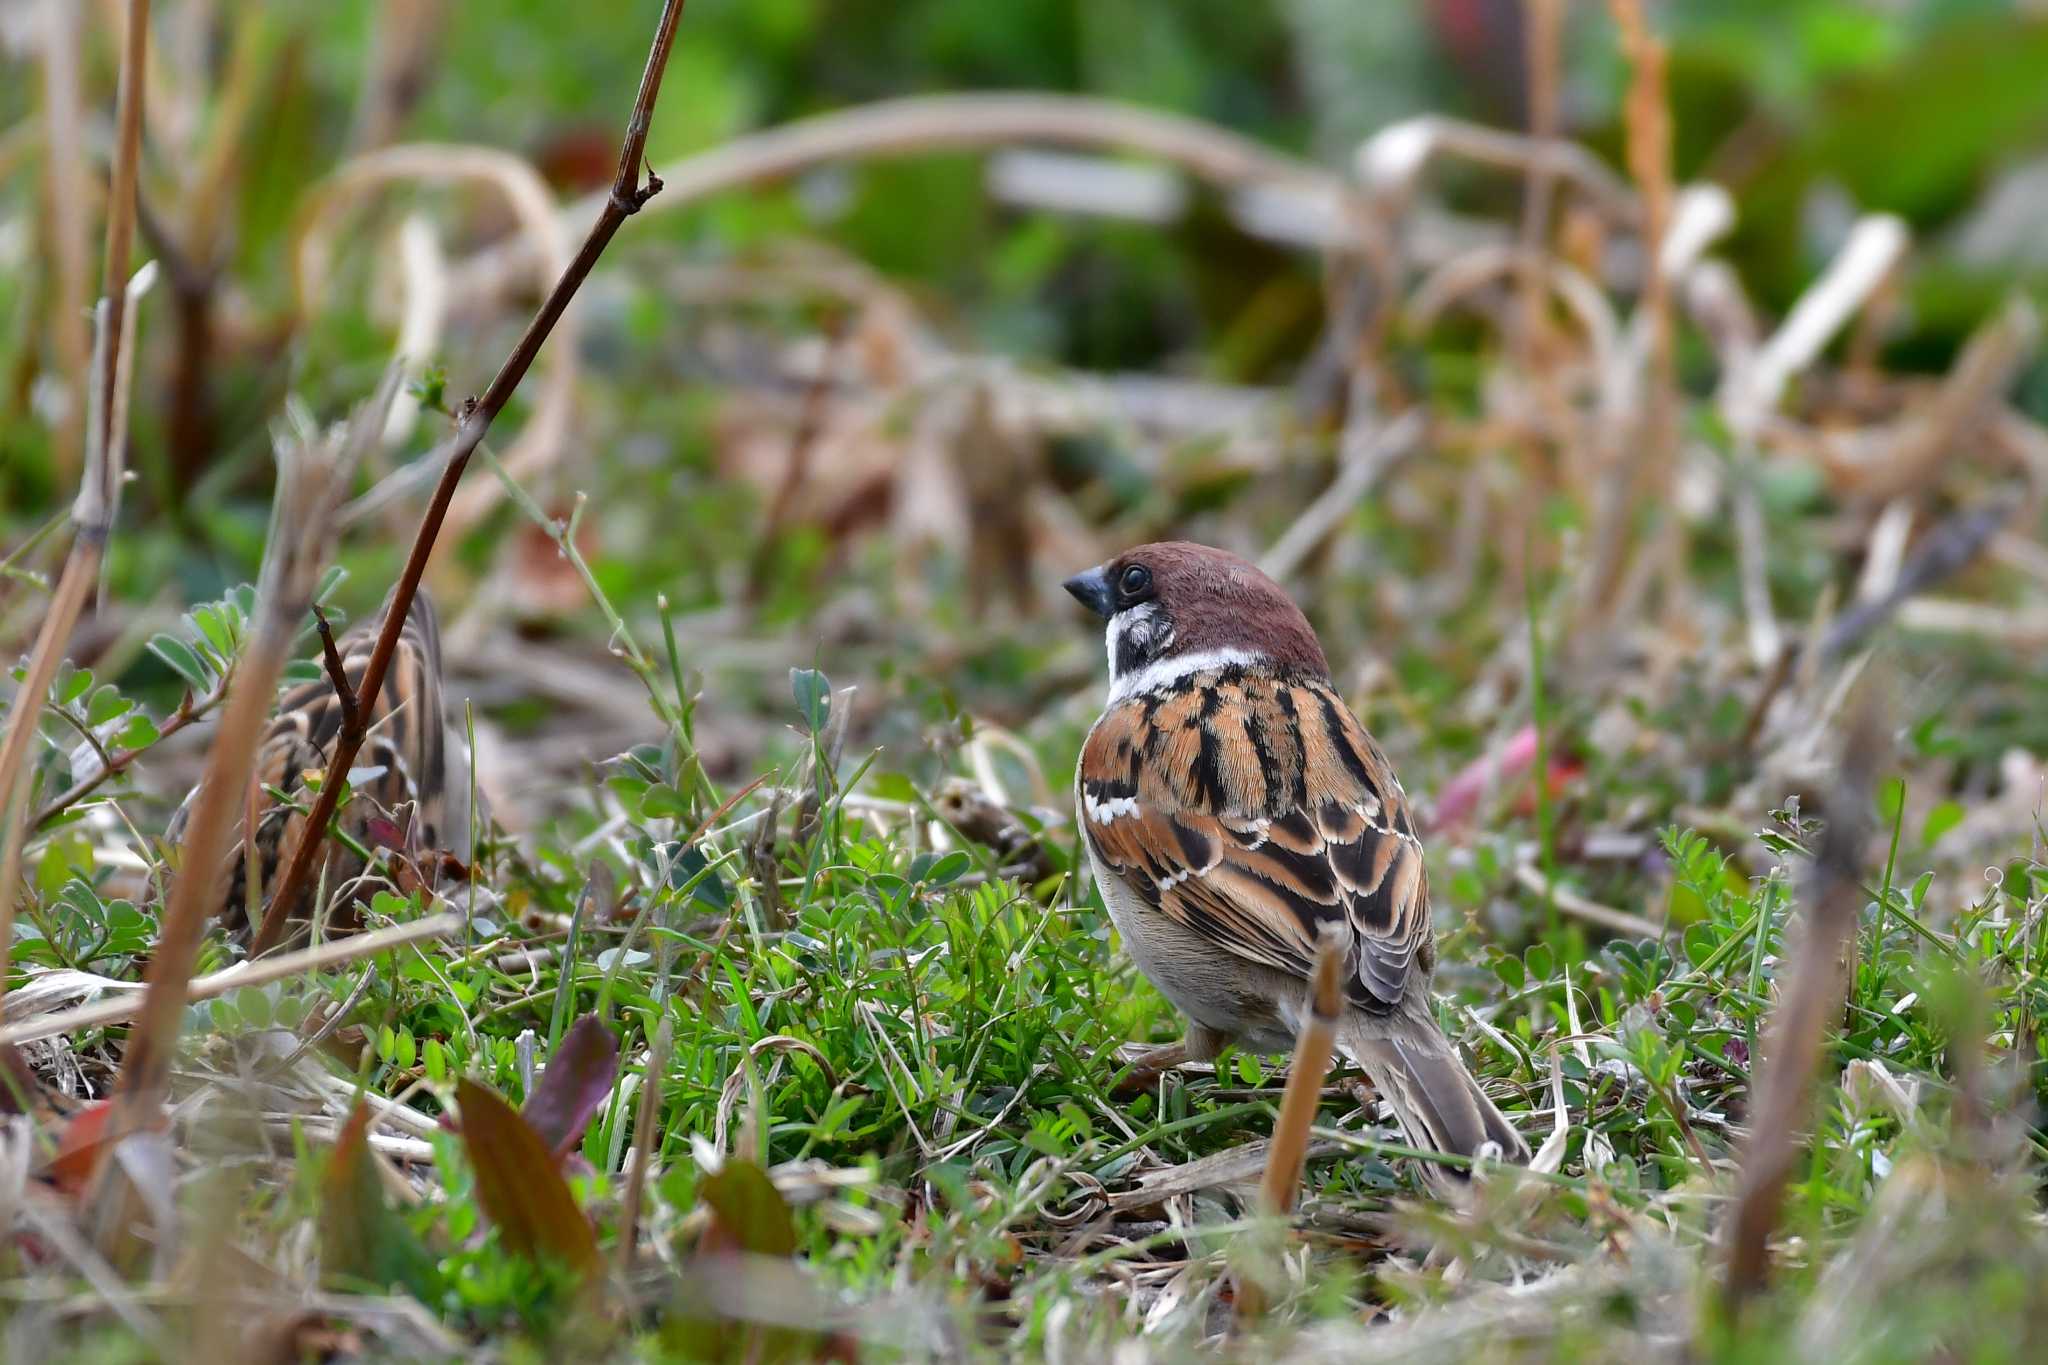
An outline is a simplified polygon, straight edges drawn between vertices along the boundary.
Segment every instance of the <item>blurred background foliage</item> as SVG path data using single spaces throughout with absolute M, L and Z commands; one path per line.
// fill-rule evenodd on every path
M 2048 19 L 2038 7 L 1981 0 L 1671 0 L 1652 14 L 1668 44 L 1677 176 L 1722 182 L 1743 205 L 1730 257 L 1763 305 L 1780 310 L 1839 244 L 1853 206 L 1904 215 L 1922 245 L 1907 326 L 1889 341 L 1896 359 L 1938 370 L 2000 292 L 2048 280 L 2048 248 L 2037 228 L 2048 179 Z M 1518 126 L 1524 90 L 1520 0 L 1436 0 L 1408 5 L 1295 0 L 1264 6 L 1189 5 L 1169 0 L 1021 0 L 994 6 L 940 0 L 696 0 L 650 144 L 658 162 L 711 147 L 741 132 L 864 101 L 926 90 L 1038 89 L 1095 93 L 1189 114 L 1336 166 L 1376 127 L 1427 110 Z M 1194 369 L 1249 383 L 1291 375 L 1315 335 L 1315 260 L 1247 239 L 1197 211 L 1166 231 L 1006 211 L 986 194 L 977 156 L 929 156 L 872 162 L 714 201 L 630 233 L 628 252 L 659 234 L 704 260 L 736 259 L 796 230 L 831 240 L 934 303 L 947 326 L 996 348 L 1095 369 Z M 285 243 L 305 195 L 363 136 L 364 74 L 382 15 L 420 10 L 419 93 L 391 137 L 503 145 L 531 159 L 561 192 L 588 190 L 608 177 L 625 84 L 643 55 L 641 24 L 545 0 L 439 6 L 282 0 L 256 7 L 166 3 L 164 60 L 221 88 L 245 80 L 254 117 L 236 150 L 218 267 L 246 299 L 252 344 L 289 316 Z M 19 163 L 0 187 L 9 218 L 0 288 L 8 383 L 0 397 L 0 469 L 10 521 L 33 518 L 57 497 L 34 393 L 48 366 L 34 177 Z M 252 482 L 264 424 L 282 388 L 336 401 L 356 392 L 383 349 L 377 330 L 342 308 L 285 347 L 251 344 L 228 354 L 210 378 L 213 446 Z M 1625 78 L 1603 6 L 1569 7 L 1563 128 L 1618 160 Z M 175 506 L 199 479 L 169 456 L 160 376 L 153 401 L 138 403 L 138 509 Z M 87 25 L 95 155 L 104 153 L 112 58 L 101 24 Z M 19 125 L 38 109 L 32 64 L 16 53 L 0 96 L 0 120 Z M 188 510 L 182 530 L 246 575 L 253 546 Z M 159 138 L 150 175 L 162 210 L 191 172 Z M 1495 178 L 1469 186 L 1470 199 L 1515 194 L 1514 182 Z M 478 237 L 504 226 L 489 208 L 473 208 L 468 230 Z M 9 0 L 9 25 L 31 24 L 37 3 Z M 2025 388 L 2037 412 L 2048 402 L 2038 371 Z M 184 112 L 217 118 L 221 99 Z
M 437 142 L 506 148 L 533 165 L 562 202 L 605 185 L 645 37 L 639 11 L 516 0 L 496 3 L 165 0 L 158 11 L 142 247 L 176 267 L 144 312 L 130 491 L 109 563 L 113 599 L 171 604 L 208 599 L 254 574 L 269 484 L 268 430 L 288 393 L 331 418 L 368 391 L 389 354 L 396 312 L 389 279 L 402 217 L 426 210 L 451 263 L 502 240 L 513 223 L 497 194 L 413 185 L 354 200 L 338 217 L 331 270 L 302 312 L 290 266 L 296 237 L 330 209 L 314 191 L 353 155 L 378 144 Z M 787 259 L 791 242 L 876 271 L 952 349 L 1085 372 L 1152 374 L 1283 389 L 1302 374 L 1327 323 L 1324 258 L 1239 231 L 1216 193 L 1196 187 L 1172 222 L 1119 221 L 1005 203 L 980 152 L 889 156 L 827 166 L 634 222 L 581 301 L 580 372 L 564 453 L 534 492 L 557 514 L 577 489 L 591 495 L 590 556 L 601 584 L 634 604 L 664 590 L 683 611 L 729 604 L 740 564 L 759 620 L 787 627 L 814 614 L 839 531 L 800 518 L 766 528 L 773 490 L 735 474 L 727 392 L 750 381 L 755 352 L 666 279 L 679 261 L 714 274 Z M 1675 177 L 1724 184 L 1741 207 L 1722 254 L 1772 317 L 1837 253 L 1858 212 L 1893 211 L 1913 228 L 1914 260 L 1881 330 L 1886 368 L 1938 375 L 2004 294 L 2048 282 L 2048 12 L 1985 0 L 1667 0 L 1649 12 L 1667 46 Z M 1427 111 L 1519 128 L 1527 96 L 1521 0 L 1215 5 L 1163 0 L 1019 0 L 992 6 L 946 0 L 693 0 L 649 146 L 657 164 L 716 148 L 747 132 L 902 94 L 983 90 L 1077 91 L 1196 117 L 1344 174 L 1361 138 Z M 0 147 L 0 529 L 12 544 L 70 498 L 57 456 L 76 395 L 61 362 L 40 143 L 34 0 L 5 0 Z M 1620 167 L 1627 72 L 1606 5 L 1565 5 L 1560 128 Z M 500 307 L 453 305 L 434 357 L 452 402 L 482 388 L 531 300 L 516 294 Z M 1093 479 L 1091 518 L 1159 503 L 1142 467 L 1121 459 L 1113 433 L 1055 444 L 1049 465 L 1069 485 Z M 1472 394 L 1490 336 L 1455 319 L 1397 344 L 1394 359 L 1451 405 Z M 81 11 L 86 145 L 97 177 L 111 139 L 114 8 L 95 2 Z M 346 604 L 363 610 L 389 580 L 411 522 L 404 503 L 347 547 Z M 1521 178 L 1449 166 L 1434 187 L 1451 210 L 1513 222 Z M 518 517 L 500 502 L 436 572 L 477 583 L 502 566 Z M 793 295 L 750 304 L 746 322 L 792 340 L 828 333 L 839 315 L 829 299 Z M 1235 496 L 1241 477 L 1183 481 L 1149 520 L 1168 525 Z M 1772 507 L 1793 511 L 1816 495 L 1805 470 L 1771 470 Z M 1798 600 L 1831 570 L 1790 551 L 1772 569 Z M 2048 367 L 2035 358 L 2014 389 L 2021 411 L 2048 416 Z M 1689 389 L 1711 387 L 1711 359 L 1688 332 L 1679 359 Z M 1361 513 L 1398 563 L 1413 519 Z M 534 412 L 538 373 L 508 411 L 502 443 Z M 1015 668 L 1000 654 L 966 660 L 965 679 Z M 439 430 L 427 420 L 409 438 L 422 451 Z M 963 605 L 942 593 L 925 607 L 944 616 Z

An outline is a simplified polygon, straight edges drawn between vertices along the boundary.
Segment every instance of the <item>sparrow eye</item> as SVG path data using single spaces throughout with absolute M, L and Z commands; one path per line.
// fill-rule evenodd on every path
M 1149 570 L 1142 566 L 1133 564 L 1124 570 L 1119 579 L 1119 590 L 1127 597 L 1135 597 L 1149 589 L 1153 580 Z

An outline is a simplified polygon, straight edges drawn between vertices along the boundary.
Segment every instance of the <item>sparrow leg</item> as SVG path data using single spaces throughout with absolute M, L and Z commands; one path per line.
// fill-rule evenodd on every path
M 1117 1050 L 1115 1060 L 1128 1065 L 1131 1069 L 1117 1088 L 1117 1093 L 1131 1093 L 1148 1089 L 1163 1075 L 1184 1063 L 1213 1061 L 1231 1041 L 1230 1035 L 1195 1021 L 1189 1021 L 1187 1032 L 1180 1041 L 1157 1045 L 1128 1045 Z

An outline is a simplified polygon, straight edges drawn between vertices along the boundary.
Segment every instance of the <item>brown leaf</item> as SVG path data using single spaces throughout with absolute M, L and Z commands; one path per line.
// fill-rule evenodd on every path
M 568 1030 L 548 1062 L 540 1080 L 520 1113 L 559 1160 L 573 1152 L 589 1122 L 611 1093 L 618 1069 L 618 1043 L 612 1032 L 595 1013 L 580 1017 Z
M 66 1193 L 79 1194 L 91 1180 L 105 1147 L 107 1122 L 112 1112 L 112 1102 L 102 1100 L 89 1105 L 71 1117 L 64 1127 L 54 1154 L 43 1173 Z
M 465 1077 L 457 1083 L 462 1139 L 475 1172 L 478 1200 L 512 1251 L 532 1257 L 551 1257 L 567 1263 L 590 1277 L 600 1270 L 600 1255 L 593 1229 L 579 1209 L 549 1147 L 542 1137 L 496 1093 Z

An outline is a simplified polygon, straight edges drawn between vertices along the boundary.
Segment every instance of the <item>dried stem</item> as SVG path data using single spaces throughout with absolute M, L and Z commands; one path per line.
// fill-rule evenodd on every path
M 357 692 L 357 723 L 340 730 L 321 788 L 251 946 L 251 955 L 260 955 L 279 943 L 289 910 L 302 893 L 336 807 L 341 785 L 337 777 L 348 772 L 366 736 L 361 718 L 372 709 L 364 703 L 379 696 L 418 585 L 461 476 L 471 456 L 537 356 L 546 339 L 618 229 L 662 188 L 660 178 L 650 176 L 643 188 L 640 177 L 652 113 L 672 47 L 684 0 L 665 1 L 635 102 L 612 190 L 589 234 L 482 397 L 466 406 L 449 460 L 439 480 L 389 604 L 385 620 Z
M 1627 165 L 1640 193 L 1643 212 L 1640 235 L 1643 277 L 1632 339 L 1647 331 L 1647 345 L 1625 347 L 1626 374 L 1608 377 L 1606 384 L 1625 396 L 1608 429 L 1602 479 L 1584 596 L 1595 620 L 1611 620 L 1618 587 L 1630 579 L 1619 570 L 1631 537 L 1631 522 L 1641 506 L 1665 506 L 1677 459 L 1679 399 L 1672 309 L 1673 259 L 1670 242 L 1675 207 L 1671 163 L 1671 120 L 1666 91 L 1666 49 L 1650 30 L 1640 0 L 1609 0 L 1631 76 L 1625 107 Z M 1654 548 L 1663 567 L 1674 567 L 1682 556 L 1681 526 L 1667 513 Z
M 81 383 L 89 370 L 91 340 L 88 327 L 88 163 L 83 145 L 83 104 L 79 65 L 79 20 L 76 6 L 67 0 L 48 0 L 44 7 L 44 108 L 47 131 L 46 167 L 52 241 L 55 352 L 69 383 Z M 71 403 L 57 440 L 59 478 L 69 475 L 79 461 L 86 416 L 85 402 Z
M 146 56 L 148 0 L 130 0 L 127 40 L 121 69 L 117 141 L 108 211 L 105 296 L 98 310 L 97 335 L 87 385 L 87 440 L 80 492 L 72 513 L 74 539 L 56 592 L 45 615 L 24 681 L 10 709 L 6 737 L 0 744 L 0 901 L 0 995 L 4 995 L 22 865 L 26 810 L 19 806 L 21 787 L 40 714 L 60 659 L 86 599 L 97 582 L 105 545 L 115 519 L 125 451 L 124 395 L 132 351 L 134 302 L 146 291 L 155 272 L 147 268 L 132 281 L 126 275 L 134 228 L 135 194 L 141 137 L 143 63 Z
M 98 582 L 101 563 L 116 514 L 125 450 L 125 427 L 103 423 L 102 418 L 125 412 L 125 401 L 101 401 L 109 393 L 126 387 L 134 338 L 134 305 L 150 286 L 156 271 L 146 265 L 124 292 L 123 329 L 113 332 L 111 301 L 103 301 L 97 311 L 97 335 L 90 381 L 88 435 L 80 492 L 72 508 L 73 542 L 41 628 L 22 684 L 10 708 L 5 739 L 0 741 L 0 876 L 0 996 L 4 998 L 27 832 L 23 784 L 40 716 L 58 666 L 86 600 Z
M 661 1083 L 673 1045 L 673 1016 L 665 1011 L 649 1050 L 634 1129 L 630 1168 L 624 1193 L 618 1251 L 621 1274 L 630 1273 L 637 1249 L 638 1229 L 646 1182 L 651 1167 L 656 1125 L 660 1110 Z
M 1529 163 L 1520 229 L 1521 261 L 1521 315 L 1518 338 L 1524 371 L 1537 372 L 1546 287 L 1543 275 L 1554 195 L 1554 173 L 1547 158 Z M 1541 144 L 1554 140 L 1558 120 L 1559 50 L 1563 11 L 1562 0 L 1528 0 L 1525 8 L 1529 135 Z
M 238 989 L 255 987 L 371 957 L 395 947 L 450 936 L 463 925 L 460 913 L 448 911 L 364 934 L 282 954 L 261 963 L 242 963 L 188 982 L 186 997 L 189 1002 L 208 1000 Z M 120 1024 L 140 1014 L 145 998 L 136 993 L 31 1017 L 0 1030 L 0 1048 Z
M 1337 529 L 1392 466 L 1420 444 L 1428 426 L 1421 410 L 1412 410 L 1380 427 L 1359 432 L 1361 439 L 1346 439 L 1343 462 L 1334 481 L 1297 519 L 1260 560 L 1259 568 L 1277 580 L 1286 581 Z
M 80 537 L 69 556 L 37 638 L 26 675 L 12 705 L 5 742 L 0 744 L 0 805 L 5 811 L 5 844 L 0 856 L 0 997 L 6 990 L 6 968 L 14 935 L 17 896 L 21 885 L 22 845 L 26 835 L 22 815 L 15 808 L 30 746 L 37 731 L 37 721 L 72 629 L 98 575 L 100 551 Z
M 280 440 L 278 480 L 253 636 L 237 667 L 192 810 L 181 855 L 146 978 L 146 994 L 124 1056 L 113 1120 L 117 1137 L 154 1124 L 189 994 L 191 972 L 207 921 L 219 907 L 227 857 L 264 732 L 275 703 L 277 683 L 314 592 L 332 540 L 335 509 L 356 457 L 379 433 L 398 375 L 389 371 L 376 397 L 357 411 L 347 433 L 296 431 Z
M 335 692 L 345 729 L 359 725 L 357 698 L 348 680 L 330 623 L 323 609 L 316 603 L 312 606 L 322 647 L 324 665 Z
M 1279 1112 L 1268 1148 L 1260 1187 L 1259 1212 L 1266 1217 L 1281 1218 L 1291 1212 L 1310 1142 L 1311 1132 L 1334 1049 L 1343 1003 L 1339 983 L 1341 958 L 1335 933 L 1321 935 L 1312 976 L 1310 1007 L 1302 1021 Z M 1247 1320 L 1265 1312 L 1265 1291 L 1251 1278 L 1240 1273 L 1235 1283 L 1235 1305 L 1238 1318 Z
M 794 177 L 813 167 L 841 161 L 1030 143 L 1126 151 L 1173 164 L 1194 176 L 1218 185 L 1280 184 L 1348 202 L 1356 194 L 1346 182 L 1315 164 L 1274 152 L 1254 140 L 1215 125 L 1114 100 L 1039 93 L 976 93 L 904 97 L 808 118 L 738 138 L 662 167 L 659 178 L 670 187 L 654 211 L 671 212 L 730 189 Z M 530 268 L 530 244 L 524 240 L 483 251 L 459 267 L 450 288 L 455 297 L 473 302 L 495 296 Z M 564 218 L 575 225 L 588 222 L 605 210 L 602 196 L 592 195 L 566 208 Z M 1575 168 L 1599 175 L 1598 159 L 1572 149 Z
M 1803 935 L 1772 1020 L 1754 1091 L 1754 1102 L 1735 1203 L 1723 1230 L 1723 1254 L 1727 1265 L 1726 1302 L 1733 1310 L 1763 1287 L 1768 1274 L 1767 1241 L 1778 1220 L 1784 1189 L 1796 1162 L 1828 1019 L 1839 1016 L 1845 987 L 1844 962 L 1866 897 L 1860 870 L 1870 826 L 1871 784 L 1885 744 L 1877 704 L 1866 694 L 1845 737 L 1841 772 L 1828 806 L 1828 824 L 1805 887 L 1806 914 Z
M 129 276 L 129 265 L 135 228 L 150 12 L 150 0 L 129 0 L 123 54 L 120 68 L 117 114 L 118 135 L 109 197 L 102 293 L 109 303 L 108 335 L 120 337 L 125 330 L 126 299 L 121 290 Z M 107 384 L 100 393 L 102 430 L 112 434 L 118 386 Z
M 1284 1215 L 1292 1209 L 1324 1080 L 1329 1067 L 1342 1006 L 1339 984 L 1340 958 L 1334 934 L 1321 937 L 1313 977 L 1312 1008 L 1302 1022 L 1261 1184 L 1261 1211 L 1269 1215 Z

